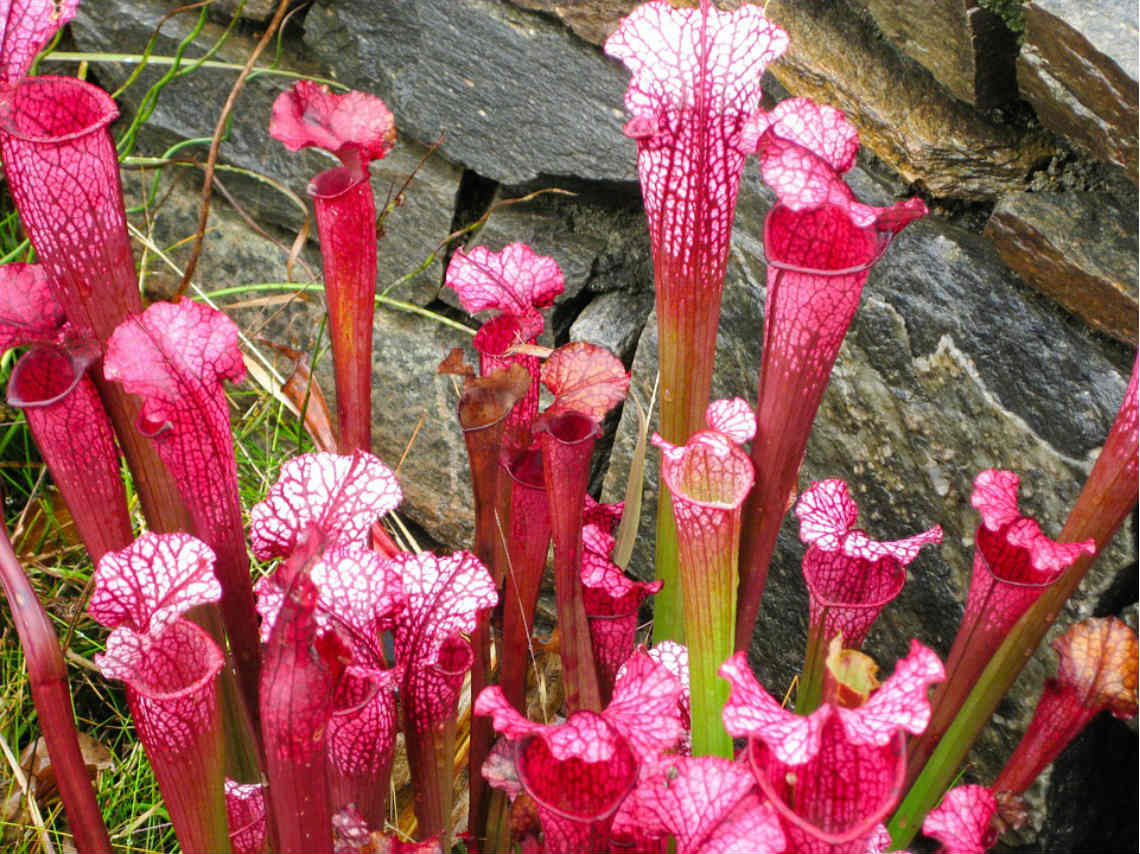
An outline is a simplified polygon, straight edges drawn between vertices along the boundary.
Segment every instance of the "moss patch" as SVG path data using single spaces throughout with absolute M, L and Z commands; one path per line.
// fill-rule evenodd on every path
M 1027 0 L 978 0 L 979 5 L 997 14 L 1012 31 L 1020 35 L 1024 32 L 1025 24 L 1024 4 Z

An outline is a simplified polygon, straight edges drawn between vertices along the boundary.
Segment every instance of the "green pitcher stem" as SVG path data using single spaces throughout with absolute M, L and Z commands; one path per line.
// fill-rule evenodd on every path
M 686 530 L 686 535 L 680 539 L 680 562 L 683 575 L 685 622 L 690 669 L 692 738 L 692 754 L 734 758 L 732 740 L 723 726 L 721 713 L 728 699 L 730 686 L 717 672 L 721 664 L 734 653 L 734 640 L 738 550 L 740 535 L 740 514 L 738 509 L 735 514 L 725 513 L 719 524 L 710 524 L 707 529 Z
M 660 372 L 660 435 L 674 445 L 683 445 L 693 433 L 704 427 L 704 414 L 709 402 L 719 308 L 711 318 L 711 335 L 707 318 L 698 319 L 691 310 L 672 310 L 658 289 L 658 348 Z M 685 643 L 683 595 L 676 532 L 669 490 L 662 480 L 659 487 L 656 551 L 656 577 L 665 583 L 654 599 L 653 643 L 669 640 Z
M 887 825 L 892 841 L 892 850 L 906 847 L 919 831 L 927 813 L 936 806 L 944 793 L 956 779 L 961 765 L 977 737 L 989 722 L 998 705 L 1028 658 L 1021 650 L 1020 638 L 1034 609 L 1030 609 L 1021 619 L 986 668 L 919 776 Z
M 822 620 L 819 625 L 814 625 L 809 628 L 804 664 L 797 688 L 795 711 L 801 715 L 808 715 L 819 707 L 822 698 L 827 655 L 827 639 L 823 637 Z
M 721 713 L 728 699 L 730 687 L 727 681 L 717 675 L 718 667 L 734 653 L 735 602 L 737 582 L 735 559 L 705 577 L 706 585 L 687 585 L 684 605 L 690 668 L 692 738 L 692 756 L 717 756 L 731 760 L 733 756 L 733 741 L 723 726 Z
M 681 583 L 679 569 L 676 528 L 673 516 L 671 495 L 662 483 L 658 495 L 658 507 L 656 549 L 656 578 L 664 582 L 663 587 L 654 597 L 654 618 L 652 635 L 654 644 L 667 640 L 683 643 L 685 639 Z

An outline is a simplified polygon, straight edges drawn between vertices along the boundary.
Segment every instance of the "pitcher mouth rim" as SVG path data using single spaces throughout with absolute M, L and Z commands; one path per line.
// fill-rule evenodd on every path
M 56 85 L 63 84 L 66 88 L 77 89 L 93 100 L 102 110 L 102 114 L 80 128 L 67 133 L 48 135 L 30 134 L 16 128 L 13 124 L 12 118 L 16 108 L 14 93 L 9 94 L 3 124 L 4 132 L 13 138 L 25 142 L 47 144 L 57 144 L 80 138 L 104 129 L 119 116 L 119 109 L 109 94 L 93 84 L 71 77 L 52 75 L 23 78 L 13 89 L 17 90 L 21 88 L 46 84 Z
M 769 235 L 771 223 L 773 216 L 777 211 L 790 210 L 797 212 L 782 203 L 775 203 L 765 217 L 764 228 L 764 259 L 766 264 L 773 269 L 794 273 L 806 274 L 815 276 L 832 277 L 851 275 L 868 271 L 877 263 L 885 252 L 890 240 L 880 240 L 876 251 L 867 261 L 861 264 L 844 268 L 813 268 L 793 264 L 773 258 L 766 248 L 770 245 Z

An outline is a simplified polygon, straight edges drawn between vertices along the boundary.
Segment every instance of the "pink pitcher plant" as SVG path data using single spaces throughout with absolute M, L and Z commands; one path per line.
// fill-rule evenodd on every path
M 142 400 L 137 429 L 150 439 L 174 480 L 193 520 L 194 530 L 216 552 L 222 589 L 221 609 L 243 692 L 251 712 L 257 708 L 260 655 L 251 580 L 238 491 L 236 459 L 223 380 L 241 381 L 245 373 L 236 324 L 221 312 L 186 299 L 180 303 L 158 303 L 127 319 L 107 341 L 104 365 L 105 376 Z
M 545 325 L 541 310 L 549 307 L 565 288 L 563 274 L 553 258 L 538 255 L 525 243 L 513 243 L 496 253 L 483 246 L 457 250 L 448 267 L 445 285 L 455 291 L 463 308 L 472 315 L 487 311 L 497 312 L 479 328 L 473 343 L 480 356 L 480 375 L 485 376 L 514 364 L 522 365 L 532 379 L 528 392 L 513 408 L 504 429 L 508 442 L 515 445 L 523 443 L 518 431 L 527 429 L 538 413 L 540 360 L 535 354 L 513 350 L 519 344 L 535 344 Z
M 616 681 L 612 701 L 600 712 L 585 710 L 573 712 L 563 724 L 536 724 L 521 716 L 495 686 L 485 690 L 476 701 L 475 713 L 492 716 L 496 730 L 504 736 L 483 769 L 489 781 L 514 799 L 524 792 L 537 803 L 546 852 L 608 851 L 611 827 L 617 810 L 629 793 L 636 787 L 642 767 L 679 743 L 682 733 L 678 702 L 683 687 L 675 675 L 642 652 L 636 652 Z
M 377 525 L 402 497 L 394 473 L 369 453 L 371 316 L 376 278 L 376 224 L 367 165 L 394 144 L 393 118 L 375 97 L 299 84 L 274 105 L 273 133 L 289 147 L 321 146 L 343 162 L 313 181 L 334 345 L 341 450 L 288 460 L 264 500 L 250 510 L 249 548 L 271 567 L 253 594 L 224 383 L 245 373 L 235 325 L 219 312 L 188 301 L 142 307 L 125 225 L 117 163 L 106 128 L 117 110 L 105 93 L 68 78 L 27 78 L 32 58 L 74 11 L 75 1 L 20 0 L 4 13 L 0 44 L 0 147 L 13 195 L 43 267 L 10 267 L 0 277 L 0 347 L 35 345 L 13 374 L 8 395 L 21 404 L 80 405 L 47 428 L 27 416 L 69 504 L 113 496 L 104 531 L 80 526 L 97 567 L 89 613 L 112 630 L 96 666 L 120 682 L 184 850 L 445 850 L 450 847 L 459 698 L 469 670 L 474 698 L 470 832 L 483 843 L 481 777 L 513 803 L 505 816 L 525 851 L 868 851 L 907 841 L 921 824 L 950 850 L 986 850 L 1003 793 L 1021 790 L 1078 726 L 1102 708 L 1135 714 L 1135 644 L 1111 621 L 1072 631 L 1059 642 L 1063 665 L 1023 746 L 992 788 L 959 787 L 934 809 L 972 736 L 970 728 L 1027 653 L 1136 501 L 1136 380 L 1058 545 L 1017 509 L 1015 475 L 995 470 L 980 474 L 973 502 L 983 516 L 961 643 L 946 668 L 969 696 L 958 719 L 934 720 L 934 752 L 905 800 L 907 735 L 920 737 L 933 717 L 927 694 L 944 667 L 918 640 L 881 685 L 872 660 L 855 649 L 921 546 L 941 539 L 937 527 L 898 542 L 876 543 L 854 527 L 858 511 L 841 481 L 817 483 L 798 502 L 812 612 L 801 715 L 784 709 L 755 679 L 742 652 L 753 631 L 776 533 L 790 504 L 811 423 L 870 269 L 896 233 L 926 210 L 917 199 L 878 209 L 860 203 L 843 181 L 859 142 L 841 112 L 798 98 L 761 110 L 760 76 L 788 39 L 752 5 L 731 13 L 651 1 L 633 12 L 606 44 L 634 73 L 626 99 L 653 244 L 663 384 L 658 581 L 632 580 L 612 560 L 618 507 L 597 504 L 586 493 L 592 454 L 605 415 L 624 399 L 630 378 L 616 356 L 581 342 L 541 355 L 542 312 L 564 288 L 558 265 L 521 244 L 457 251 L 446 277 L 468 311 L 498 310 L 475 338 L 482 365 L 458 411 L 471 448 L 478 525 L 474 553 L 404 553 Z M 779 199 L 764 227 L 769 269 L 764 352 L 756 414 L 742 399 L 708 403 L 720 295 L 741 167 L 752 152 Z M 0 538 L 0 576 L 13 609 L 47 742 L 76 839 L 83 851 L 111 849 L 78 756 L 61 651 L 7 540 Z M 563 718 L 527 721 L 524 683 L 536 598 L 551 539 L 566 703 Z M 400 729 L 414 784 L 418 843 L 383 836 Z M 132 538 L 103 404 L 132 470 L 152 532 Z M 261 719 L 250 738 L 248 779 L 225 779 L 235 706 Z M 647 652 L 634 647 L 639 604 L 660 589 L 657 636 L 670 638 Z M 492 685 L 490 613 L 504 600 L 501 685 Z M 206 631 L 196 622 L 220 600 L 226 628 Z M 492 728 L 501 736 L 484 761 L 479 739 Z M 243 694 L 226 693 L 233 657 Z M 990 665 L 970 668 L 980 638 Z M 554 399 L 539 415 L 539 382 Z M 729 735 L 746 740 L 735 763 Z
M 804 667 L 798 684 L 796 710 L 801 714 L 809 714 L 818 706 L 824 683 L 826 649 L 838 634 L 844 648 L 859 650 L 868 632 L 885 605 L 896 597 L 904 585 L 906 568 L 924 545 L 942 542 L 942 532 L 939 526 L 900 541 L 875 542 L 855 526 L 858 516 L 858 509 L 844 481 L 832 479 L 815 483 L 801 495 L 795 511 L 800 520 L 800 538 L 809 546 L 804 556 L 802 566 L 810 603 L 808 640 Z
M 105 678 L 125 681 L 131 714 L 184 850 L 226 851 L 230 848 L 224 794 L 225 773 L 221 716 L 216 683 L 226 660 L 211 636 L 182 616 L 193 607 L 220 599 L 224 593 L 214 573 L 215 555 L 207 545 L 186 534 L 146 534 L 123 550 L 104 555 L 95 574 L 95 589 L 88 607 L 92 617 L 112 630 L 105 654 L 95 660 Z
M 589 626 L 591 643 L 602 702 L 608 704 L 611 698 L 615 679 L 621 667 L 634 651 L 640 605 L 647 597 L 659 592 L 663 584 L 660 580 L 649 582 L 636 581 L 628 577 L 612 559 L 615 543 L 614 535 L 601 525 L 586 521 L 582 529 L 582 567 L 583 603 Z
M 947 662 L 947 679 L 936 692 L 932 702 L 935 710 L 930 728 L 910 746 L 908 781 L 913 782 L 986 664 L 1012 626 L 1033 603 L 1079 556 L 1096 552 L 1093 539 L 1077 543 L 1059 543 L 1044 535 L 1036 521 L 1019 513 L 1017 497 L 1019 478 L 1010 472 L 989 469 L 977 475 L 971 501 L 983 519 L 975 533 L 975 557 L 965 612 Z
M 1059 536 L 1068 542 L 1092 539 L 1096 551 L 1082 550 L 1062 573 L 1015 622 L 959 705 L 960 710 L 950 723 L 889 824 L 893 845 L 906 845 L 921 826 L 922 818 L 933 808 L 954 779 L 957 768 L 1057 616 L 1090 568 L 1095 558 L 1111 540 L 1127 515 L 1136 507 L 1140 455 L 1137 384 L 1139 363 L 1134 362 L 1131 379 L 1116 419 L 1087 480 Z
M 993 822 L 998 809 L 998 802 L 991 790 L 981 785 L 972 784 L 956 787 L 948 792 L 940 805 L 928 813 L 922 828 L 924 835 L 938 840 L 942 846 L 940 850 L 949 854 L 954 851 L 963 854 L 985 854 L 997 840 L 998 832 Z
M 596 674 L 581 577 L 582 557 L 582 533 L 586 491 L 594 446 L 605 414 L 625 397 L 630 378 L 619 360 L 605 349 L 583 342 L 575 342 L 557 350 L 542 366 L 541 380 L 555 399 L 532 424 L 542 450 L 544 481 L 551 514 L 557 604 L 561 622 L 563 675 L 568 711 L 584 710 L 601 711 L 601 690 Z
M 717 757 L 690 757 L 668 756 L 662 758 L 643 779 L 622 805 L 611 831 L 611 851 L 666 852 L 670 836 L 676 840 L 676 850 L 704 854 L 729 851 L 744 851 L 766 854 L 785 851 L 787 842 L 777 813 L 758 791 L 752 773 L 746 766 Z
M 770 113 L 756 113 L 743 131 L 744 147 L 757 154 L 765 182 L 775 189 L 779 201 L 766 218 L 764 236 L 768 270 L 763 349 L 756 414 L 758 425 L 751 452 L 758 480 L 747 507 L 736 637 L 738 651 L 748 647 L 757 617 L 777 534 L 795 491 L 798 472 L 812 424 L 844 336 L 852 319 L 871 268 L 886 250 L 892 238 L 908 224 L 926 213 L 925 205 L 917 197 L 882 209 L 861 204 L 840 176 L 854 165 L 858 144 L 856 132 L 839 111 L 800 97 L 779 103 Z
M 439 371 L 456 370 L 465 376 L 457 414 L 464 436 L 471 472 L 475 525 L 474 554 L 489 568 L 501 599 L 508 544 L 504 538 L 504 520 L 510 510 L 506 487 L 507 477 L 500 464 L 506 428 L 516 407 L 535 384 L 523 364 L 515 363 L 476 379 L 472 368 L 461 361 L 459 367 L 448 367 L 450 356 L 440 367 Z M 480 770 L 490 748 L 492 733 L 488 720 L 471 721 L 469 755 L 469 784 L 470 794 L 469 825 L 477 835 L 481 835 L 488 806 Z M 470 641 L 474 659 L 471 671 L 471 692 L 476 695 L 491 682 L 490 663 L 490 611 L 481 611 Z M 451 356 L 458 356 L 461 350 L 455 349 Z
M 106 552 L 127 547 L 133 536 L 112 428 L 87 369 L 99 354 L 89 341 L 74 334 L 50 288 L 43 266 L 14 263 L 0 267 L 0 351 L 19 346 L 33 347 L 16 363 L 9 381 L 8 402 L 23 409 L 32 435 L 67 506 L 72 509 L 75 526 L 93 562 L 97 562 Z
M 336 379 L 339 451 L 371 450 L 371 422 L 372 332 L 378 262 L 377 245 L 377 214 L 369 174 L 369 162 L 386 157 L 396 141 L 394 118 L 380 99 L 359 91 L 333 95 L 327 87 L 303 80 L 276 99 L 268 132 L 292 151 L 314 146 L 337 156 L 342 165 L 316 175 L 307 190 L 313 199 L 321 246 Z
M 12 619 L 23 652 L 29 687 L 36 709 L 39 727 L 55 770 L 58 790 L 76 845 L 80 850 L 108 854 L 113 850 L 80 746 L 74 717 L 65 661 L 54 627 L 14 551 L 6 527 L 0 531 L 0 585 L 11 609 Z
M 694 752 L 732 758 L 731 741 L 715 723 L 716 714 L 728 698 L 727 686 L 714 675 L 716 667 L 732 653 L 742 506 L 745 498 L 754 481 L 752 465 L 738 445 L 755 435 L 755 417 L 743 399 L 713 401 L 706 413 L 707 429 L 694 433 L 682 447 L 675 447 L 656 433 L 652 442 L 662 449 L 662 480 L 670 489 L 678 543 L 690 666 Z
M 94 85 L 71 77 L 26 76 L 34 57 L 73 16 L 79 0 L 26 0 L 8 4 L 2 9 L 3 40 L 0 51 L 0 145 L 6 180 L 24 228 L 47 274 L 52 292 L 79 338 L 92 339 L 103 348 L 122 320 L 143 310 L 128 234 L 117 155 L 107 128 L 119 113 L 111 97 Z M 164 532 L 189 529 L 189 518 L 177 487 L 148 439 L 137 428 L 140 404 L 118 387 L 105 382 L 97 368 L 91 374 L 105 404 L 121 448 L 132 471 L 142 507 L 151 527 Z
M 729 14 L 702 0 L 699 8 L 675 8 L 664 0 L 655 0 L 635 8 L 606 42 L 605 52 L 621 60 L 632 72 L 624 103 L 633 117 L 625 124 L 625 134 L 637 141 L 638 170 L 653 250 L 661 393 L 660 434 L 665 441 L 680 447 L 701 427 L 709 400 L 724 277 L 739 184 L 747 152 L 740 147 L 745 123 L 761 104 L 761 79 L 767 65 L 783 54 L 789 41 L 785 32 L 767 20 L 759 8 L 748 4 Z M 657 575 L 666 583 L 658 599 L 654 630 L 655 638 L 682 640 L 685 634 L 676 537 L 668 497 L 663 490 L 658 503 Z
M 1095 716 L 1106 709 L 1121 720 L 1137 716 L 1137 636 L 1134 630 L 1117 618 L 1098 619 L 1091 618 L 1075 625 L 1051 643 L 1060 658 L 1057 677 L 1047 681 L 1031 722 L 1016 750 L 992 786 L 993 792 L 1021 794 Z
M 906 733 L 921 734 L 930 718 L 927 686 L 944 678 L 942 664 L 931 651 L 914 640 L 909 655 L 898 663 L 894 675 L 880 685 L 863 670 L 858 681 L 832 665 L 833 686 L 845 687 L 859 699 L 840 703 L 841 692 L 806 717 L 785 710 L 756 682 L 742 653 L 737 653 L 719 671 L 730 683 L 732 692 L 724 711 L 725 726 L 731 734 L 748 738 L 747 756 L 762 791 L 779 814 L 792 851 L 835 852 L 861 850 L 880 843 L 886 833 L 881 823 L 901 797 L 906 758 L 905 749 Z

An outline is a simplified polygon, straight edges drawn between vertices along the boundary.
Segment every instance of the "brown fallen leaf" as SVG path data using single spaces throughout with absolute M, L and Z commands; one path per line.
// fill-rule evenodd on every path
M 450 350 L 448 354 L 439 364 L 437 368 L 437 374 L 449 374 L 471 379 L 476 375 L 474 367 L 466 362 L 463 348 L 455 347 Z
M 58 797 L 54 768 L 44 739 L 37 738 L 22 750 L 19 759 L 21 768 L 30 781 L 34 779 L 37 803 L 44 805 Z M 78 732 L 80 752 L 88 775 L 96 784 L 101 772 L 115 768 L 111 751 L 97 740 L 83 732 Z
M 70 512 L 60 493 L 53 485 L 47 485 L 42 490 L 35 501 L 27 505 L 13 534 L 13 541 L 19 554 L 29 553 L 42 554 L 82 544 Z
M 335 452 L 337 444 L 336 434 L 326 397 L 312 373 L 308 355 L 303 352 L 260 337 L 261 342 L 292 361 L 292 370 L 281 391 L 296 413 L 304 412 L 304 425 L 318 450 Z

